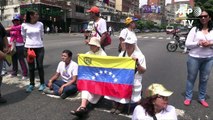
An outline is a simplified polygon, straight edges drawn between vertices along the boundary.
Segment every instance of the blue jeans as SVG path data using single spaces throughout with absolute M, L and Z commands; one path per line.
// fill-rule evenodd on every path
M 197 77 L 198 71 L 199 73 L 199 100 L 205 100 L 207 86 L 207 82 L 209 78 L 210 73 L 212 68 L 213 62 L 213 57 L 209 58 L 197 58 L 189 56 L 188 55 L 187 68 L 187 73 L 188 71 L 186 86 L 186 99 L 187 99 L 191 100 L 193 95 L 193 89 L 195 81 Z
M 64 87 L 63 92 L 64 93 L 68 96 L 69 96 L 77 92 L 77 88 L 76 84 L 74 84 Z M 60 87 L 65 84 L 67 83 L 62 80 L 55 80 L 52 84 L 52 86 L 53 90 L 56 95 L 59 95 L 58 90 L 59 92 Z M 46 85 L 48 84 L 47 82 Z

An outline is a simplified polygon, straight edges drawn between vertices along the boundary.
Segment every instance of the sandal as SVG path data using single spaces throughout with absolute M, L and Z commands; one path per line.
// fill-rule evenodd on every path
M 88 113 L 88 111 L 86 107 L 80 107 L 80 108 L 74 111 L 70 111 L 70 114 L 77 116 L 82 116 Z
M 110 113 L 114 114 L 116 111 L 119 105 L 119 103 L 115 102 L 113 102 L 113 106 L 111 110 L 110 109 Z
M 119 105 L 115 112 L 113 113 L 118 115 L 121 114 L 124 110 L 124 104 L 119 104 Z

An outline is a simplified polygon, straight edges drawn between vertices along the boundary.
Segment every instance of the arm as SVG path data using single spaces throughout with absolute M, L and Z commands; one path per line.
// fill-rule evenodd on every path
M 6 53 L 9 53 L 10 52 L 9 49 L 8 45 L 9 47 L 7 36 L 6 36 L 3 38 L 4 42 L 4 50 L 2 50 Z
M 13 26 L 6 28 L 6 31 L 17 31 L 21 30 L 21 25 L 16 25 L 18 26 Z
M 41 27 L 40 30 L 41 28 L 40 32 L 41 38 L 43 41 L 44 35 L 44 27 L 42 22 L 41 24 Z
M 52 88 L 52 83 L 59 78 L 60 74 L 61 73 L 56 72 L 50 79 L 48 83 L 48 87 L 51 88 Z
M 199 47 L 199 41 L 194 41 L 197 31 L 196 33 L 196 29 L 198 28 L 194 27 L 190 30 L 190 31 L 187 37 L 186 42 L 187 43 L 185 43 L 187 48 L 191 49 L 194 48 Z
M 24 22 L 21 26 L 21 34 L 25 43 L 26 40 L 26 31 Z
M 65 87 L 73 84 L 76 83 L 77 79 L 77 75 L 75 76 L 73 76 L 71 80 L 65 84 L 60 87 L 64 88 Z
M 136 64 L 138 73 L 141 74 L 145 73 L 146 69 L 146 61 L 144 56 L 142 56 L 139 58 L 133 57 L 134 60 L 136 60 Z
M 137 69 L 139 73 L 140 74 L 141 74 L 145 73 L 146 69 L 147 68 L 144 68 L 141 64 L 137 63 L 136 62 L 137 66 Z

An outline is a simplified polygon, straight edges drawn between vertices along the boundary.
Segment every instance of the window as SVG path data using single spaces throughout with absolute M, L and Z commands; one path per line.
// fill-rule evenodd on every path
M 83 13 L 84 13 L 84 7 L 76 5 L 76 12 Z
M 15 14 L 16 13 L 18 12 L 18 8 L 16 6 L 14 9 Z

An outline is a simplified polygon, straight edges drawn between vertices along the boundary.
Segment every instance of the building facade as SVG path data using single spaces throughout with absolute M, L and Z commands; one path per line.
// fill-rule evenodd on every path
M 86 11 L 88 9 L 92 6 L 96 5 L 96 6 L 100 7 L 100 9 L 102 17 L 106 19 L 109 24 L 124 22 L 124 19 L 128 16 L 133 16 L 135 12 L 139 12 L 139 0 L 109 0 L 109 4 L 105 4 L 102 0 L 69 0 L 71 1 L 63 0 L 5 0 L 7 1 L 6 6 L 3 7 L 2 18 L 8 27 L 11 23 L 12 17 L 16 14 L 21 14 L 23 17 L 26 12 L 30 10 L 34 10 L 38 12 L 40 16 L 40 21 L 42 21 L 45 27 L 50 27 L 51 31 L 55 31 L 55 28 L 62 32 L 68 32 L 70 27 L 72 32 L 80 32 L 88 22 L 90 18 L 90 17 Z

